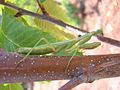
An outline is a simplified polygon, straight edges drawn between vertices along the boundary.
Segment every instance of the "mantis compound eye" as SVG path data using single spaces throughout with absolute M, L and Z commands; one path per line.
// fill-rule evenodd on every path
M 79 37 L 83 36 L 79 34 L 78 37 Z
M 15 17 L 19 17 L 23 15 L 21 12 L 17 12 L 14 16 Z

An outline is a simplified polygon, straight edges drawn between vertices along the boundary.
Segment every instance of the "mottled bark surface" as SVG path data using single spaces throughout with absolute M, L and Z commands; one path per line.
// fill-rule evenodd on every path
M 68 67 L 66 71 L 66 67 L 71 57 L 72 56 L 41 56 L 43 57 L 37 56 L 30 56 L 26 58 L 24 62 L 20 63 L 19 63 L 23 58 L 25 56 L 22 56 L 16 53 L 9 53 L 2 50 L 0 50 L 0 83 L 7 83 L 26 82 L 40 81 L 51 80 L 70 80 L 70 82 L 60 89 L 58 90 L 67 90 L 72 88 L 84 82 L 88 83 L 93 81 L 99 79 L 103 78 L 116 77 L 120 75 L 120 70 L 119 72 L 120 67 L 120 63 L 119 58 L 120 60 L 120 54 L 116 54 L 100 55 L 79 56 L 74 56 Z

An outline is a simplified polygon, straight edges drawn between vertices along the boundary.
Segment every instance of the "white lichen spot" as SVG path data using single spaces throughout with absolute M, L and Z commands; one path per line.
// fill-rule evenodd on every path
M 79 72 L 78 70 L 77 74 L 81 73 Z
M 47 72 L 50 73 L 50 71 Z
M 17 71 L 17 75 L 19 72 L 20 71 Z
M 101 63 L 100 59 L 98 62 Z
M 25 79 L 26 77 L 27 76 L 22 77 Z
M 33 72 L 36 72 L 34 69 Z
M 68 77 L 70 74 L 71 73 L 67 73 Z
M 71 70 L 68 69 L 67 71 L 69 72 Z
M 40 73 L 36 73 L 37 77 L 39 74 Z
M 44 74 L 44 78 L 45 77 L 48 75 Z
M 7 59 L 7 56 L 3 57 L 6 59 Z
M 56 60 L 56 65 L 59 65 L 59 61 L 61 60 Z
M 19 64 L 21 65 L 22 68 L 23 66 L 23 64 Z
M 92 67 L 96 66 L 94 65 L 96 64 L 91 64 Z
M 15 66 L 17 63 L 18 62 L 14 62 Z
M 58 61 L 56 64 L 57 65 L 59 65 Z
M 77 77 L 82 78 L 82 76 L 80 75 Z
M 54 73 L 54 71 L 51 71 L 51 73 Z
M 32 66 L 35 62 L 34 59 L 31 63 Z
M 11 73 L 8 73 L 8 76 L 11 76 Z
M 8 73 L 4 72 L 4 76 L 5 75 Z
M 25 72 L 24 76 L 28 75 L 26 74 Z
M 80 68 L 76 67 L 77 70 Z
M 31 62 L 31 66 L 32 65 L 35 63 Z
M 3 61 L 3 64 L 7 63 Z
M 74 69 L 71 70 L 74 72 Z
M 93 60 L 89 60 L 92 62 L 93 62 Z
M 91 63 L 89 65 L 93 67 L 96 65 Z
M 110 58 L 105 59 L 108 61 L 110 61 Z
M 54 74 L 51 74 L 51 76 L 54 76 Z
M 15 55 L 16 59 L 18 56 L 19 55 Z
M 102 59 L 105 57 L 100 57 Z

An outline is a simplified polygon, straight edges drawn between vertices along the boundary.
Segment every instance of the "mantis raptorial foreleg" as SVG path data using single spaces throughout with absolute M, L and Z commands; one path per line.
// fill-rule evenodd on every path
M 52 51 L 55 52 L 55 48 L 49 43 L 47 39 L 43 38 L 42 38 L 32 47 L 34 48 L 30 48 L 29 52 L 27 52 L 27 53 L 23 59 L 22 59 L 18 62 L 17 66 L 23 62 L 25 61 L 25 60 L 30 54 L 35 47 L 42 41 L 45 41 L 43 42 L 48 43 Z
M 101 43 L 99 42 L 86 43 L 87 41 L 91 39 L 91 37 L 98 34 L 102 34 L 102 31 L 100 30 L 95 31 L 97 32 L 93 32 L 83 35 L 82 39 L 83 37 L 83 39 L 80 40 L 77 45 L 77 46 L 71 48 L 66 51 L 69 51 L 67 52 L 72 51 L 77 48 L 80 49 L 93 49 L 101 45 Z M 68 62 L 67 66 L 66 67 L 65 72 L 66 72 L 72 60 L 73 56 L 72 54 L 72 56 Z M 74 52 L 74 56 L 76 53 L 77 52 Z

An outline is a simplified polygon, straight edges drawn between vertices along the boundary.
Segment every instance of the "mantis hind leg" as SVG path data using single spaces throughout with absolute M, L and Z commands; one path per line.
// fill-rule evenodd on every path
M 47 39 L 43 38 L 42 38 L 38 41 L 37 42 L 33 47 L 34 48 L 31 48 L 29 52 L 25 55 L 25 57 L 18 62 L 16 68 L 23 62 L 26 60 L 26 59 L 30 54 L 37 45 L 38 47 L 38 44 L 42 41 L 43 41 L 49 45 L 50 45 L 50 47 L 54 50 L 52 51 L 56 51 L 53 45 L 51 45 Z

